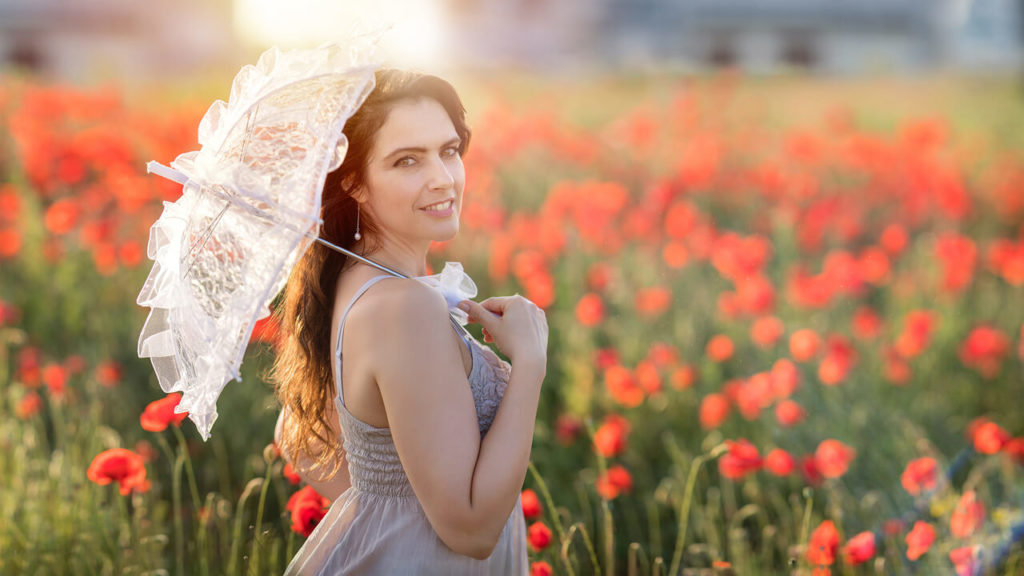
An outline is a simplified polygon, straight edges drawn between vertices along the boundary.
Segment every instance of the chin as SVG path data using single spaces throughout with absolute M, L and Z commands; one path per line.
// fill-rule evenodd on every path
M 450 227 L 446 230 L 436 235 L 432 240 L 436 242 L 447 242 L 453 240 L 457 235 L 459 231 L 459 226 L 457 220 L 454 225 Z

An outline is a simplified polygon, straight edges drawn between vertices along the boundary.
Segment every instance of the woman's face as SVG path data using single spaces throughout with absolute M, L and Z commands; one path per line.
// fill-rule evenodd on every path
M 366 194 L 357 195 L 362 210 L 369 210 L 384 238 L 415 244 L 451 240 L 458 232 L 462 198 L 465 182 L 465 170 L 459 150 L 460 139 L 448 115 L 438 102 L 428 97 L 417 100 L 403 100 L 394 104 L 384 124 L 378 131 L 368 159 L 366 174 Z

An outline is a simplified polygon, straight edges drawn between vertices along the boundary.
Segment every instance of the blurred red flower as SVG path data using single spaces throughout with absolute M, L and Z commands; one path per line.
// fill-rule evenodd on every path
M 823 477 L 817 465 L 814 455 L 810 454 L 801 457 L 799 461 L 800 470 L 805 482 L 809 485 L 816 486 L 822 482 Z
M 730 450 L 719 459 L 719 471 L 724 477 L 735 480 L 743 477 L 758 470 L 762 467 L 763 461 L 756 447 L 743 438 L 737 441 L 725 440 Z
M 696 379 L 696 373 L 693 367 L 689 365 L 684 365 L 675 369 L 670 376 L 671 386 L 676 390 L 684 390 L 692 387 Z
M 671 303 L 672 295 L 670 291 L 663 287 L 654 287 L 646 289 L 641 289 L 636 292 L 634 305 L 638 313 L 642 316 L 648 318 L 652 318 L 660 315 L 668 309 Z
M 115 387 L 120 383 L 121 377 L 121 370 L 119 365 L 113 361 L 109 360 L 100 363 L 95 370 L 95 378 L 100 385 L 107 388 L 111 388 Z
M 179 403 L 182 397 L 181 393 L 176 392 L 169 394 L 163 398 L 149 403 L 140 417 L 140 422 L 143 429 L 148 431 L 157 432 L 164 431 L 170 423 L 180 427 L 182 421 L 188 416 L 188 412 L 177 414 L 173 411 Z
M 957 576 L 977 576 L 980 568 L 979 547 L 975 545 L 955 549 L 949 552 L 950 561 L 954 565 L 954 569 Z
M 777 448 L 770 451 L 764 460 L 764 468 L 770 473 L 776 476 L 781 477 L 787 476 L 793 473 L 795 469 L 795 462 L 792 456 L 788 452 Z
M 609 414 L 595 433 L 594 440 L 594 446 L 597 452 L 606 458 L 617 456 L 622 453 L 626 446 L 626 442 L 631 428 L 629 422 L 623 417 L 617 414 Z
M 602 498 L 606 500 L 611 500 L 617 497 L 621 493 L 628 493 L 632 491 L 633 483 L 630 473 L 621 465 L 611 466 L 604 475 L 600 475 L 596 482 L 596 487 L 597 491 Z
M 820 343 L 820 339 L 817 333 L 809 329 L 799 329 L 792 334 L 789 340 L 790 354 L 795 361 L 800 362 L 806 362 L 813 358 L 817 353 Z
M 845 474 L 850 464 L 856 456 L 856 451 L 849 446 L 835 439 L 826 439 L 819 444 L 814 456 L 816 466 L 821 475 L 827 478 L 838 478 Z
M 30 390 L 21 398 L 16 408 L 16 414 L 19 418 L 24 420 L 29 418 L 39 412 L 42 407 L 42 401 L 39 395 L 35 392 Z
M 530 572 L 530 576 L 551 576 L 553 573 L 553 569 L 551 565 L 544 561 L 536 561 L 531 563 Z
M 604 320 L 604 306 L 601 297 L 595 293 L 587 293 L 578 302 L 575 310 L 577 321 L 582 325 L 586 327 L 593 327 L 598 325 Z
M 121 495 L 128 495 L 131 491 L 146 492 L 150 489 L 150 482 L 146 480 L 146 470 L 141 456 L 130 450 L 122 448 L 114 448 L 103 451 L 94 458 L 87 471 L 87 476 L 90 481 L 100 485 L 106 485 L 114 482 L 118 482 Z
M 291 512 L 292 530 L 306 538 L 312 533 L 318 523 L 323 519 L 331 503 L 329 499 L 320 495 L 312 486 L 305 486 L 290 497 L 285 509 Z
M 644 401 L 644 391 L 639 387 L 630 370 L 620 365 L 615 364 L 606 369 L 604 375 L 605 387 L 611 397 L 618 403 L 627 408 L 639 406 Z
M 854 336 L 861 340 L 869 340 L 875 338 L 881 332 L 882 320 L 880 316 L 871 308 L 867 306 L 861 306 L 855 311 L 852 321 L 852 325 Z
M 865 531 L 851 538 L 844 546 L 842 551 L 844 559 L 849 565 L 858 565 L 864 563 L 874 557 L 876 553 L 876 539 L 875 534 L 869 531 Z
M 733 356 L 734 350 L 734 346 L 732 340 L 726 335 L 719 334 L 712 337 L 708 342 L 705 349 L 706 354 L 713 362 L 724 362 Z
M 934 458 L 928 457 L 922 457 L 909 462 L 901 476 L 901 483 L 908 493 L 915 496 L 919 494 L 923 491 L 928 492 L 935 489 L 937 485 L 937 464 Z
M 730 401 L 726 395 L 719 393 L 712 393 L 703 398 L 699 411 L 699 419 L 701 427 L 706 430 L 718 428 L 725 421 L 729 414 L 730 408 Z
M 763 349 L 769 349 L 775 346 L 784 332 L 784 326 L 780 319 L 774 316 L 764 316 L 757 319 L 753 324 L 751 328 L 750 335 L 753 342 L 759 347 Z
M 300 475 L 296 472 L 290 462 L 286 462 L 282 472 L 283 476 L 288 480 L 290 484 L 295 485 L 300 484 L 302 480 Z
M 777 422 L 784 427 L 791 427 L 803 421 L 806 417 L 806 413 L 802 407 L 796 402 L 787 399 L 777 404 L 775 408 L 775 414 Z
M 55 235 L 62 235 L 67 233 L 74 229 L 77 223 L 80 210 L 75 200 L 70 198 L 63 198 L 56 201 L 47 208 L 44 217 L 44 225 L 49 232 Z
M 538 517 L 542 515 L 542 506 L 535 491 L 531 489 L 524 489 L 521 493 L 521 506 L 525 519 L 530 519 Z
M 955 508 L 950 521 L 950 530 L 954 537 L 961 538 L 965 538 L 975 533 L 985 521 L 985 508 L 983 504 L 977 500 L 976 494 L 973 490 L 969 490 L 963 493 Z
M 807 553 L 807 559 L 812 565 L 827 566 L 834 564 L 840 540 L 839 534 L 832 521 L 826 520 L 819 525 L 810 536 Z
M 979 453 L 986 454 L 994 454 L 1000 451 L 1003 447 L 1011 438 L 1010 434 L 996 423 L 986 419 L 983 419 L 974 426 L 969 427 L 968 434 L 972 441 L 975 448 Z
M 912 561 L 916 561 L 918 559 L 929 550 L 936 537 L 935 529 L 929 524 L 918 520 L 914 525 L 913 529 L 906 535 L 906 542 L 908 547 L 907 554 L 907 558 Z
M 552 532 L 543 522 L 539 521 L 532 524 L 528 529 L 528 542 L 534 551 L 538 551 L 542 550 L 548 546 L 552 539 Z
M 555 435 L 557 440 L 561 445 L 566 446 L 572 445 L 582 430 L 583 428 L 583 422 L 577 417 L 571 414 L 563 413 L 558 416 L 555 423 Z
M 42 378 L 52 396 L 58 399 L 64 396 L 68 375 L 67 369 L 60 365 L 51 363 L 44 367 L 42 371 Z
M 958 350 L 958 355 L 961 361 L 967 366 L 977 370 L 984 378 L 992 378 L 999 375 L 1003 359 L 1010 350 L 1010 339 L 1001 331 L 990 326 L 980 326 L 973 329 Z
M 634 369 L 634 378 L 644 392 L 649 395 L 656 394 L 662 390 L 662 380 L 657 366 L 651 360 L 641 360 Z

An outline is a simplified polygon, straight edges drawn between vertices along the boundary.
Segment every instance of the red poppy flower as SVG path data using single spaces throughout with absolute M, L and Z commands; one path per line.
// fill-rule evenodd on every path
M 794 332 L 790 337 L 789 343 L 790 349 L 790 354 L 797 362 L 806 362 L 813 358 L 816 354 L 820 344 L 820 339 L 816 332 L 809 329 L 801 329 Z
M 781 477 L 787 476 L 795 470 L 795 462 L 792 456 L 787 452 L 781 449 L 774 449 L 764 458 L 764 468 L 770 473 L 776 476 Z
M 555 435 L 557 440 L 561 445 L 566 446 L 572 445 L 582 430 L 584 425 L 581 420 L 571 414 L 565 413 L 558 416 L 555 425 Z
M 730 409 L 730 401 L 724 394 L 718 393 L 713 393 L 704 397 L 701 403 L 699 414 L 699 420 L 702 428 L 706 430 L 718 428 L 727 419 Z
M 594 440 L 594 446 L 597 452 L 606 458 L 617 456 L 622 453 L 626 446 L 626 440 L 630 431 L 630 425 L 624 418 L 616 414 L 610 414 L 605 420 L 595 433 Z
M 295 472 L 293 467 L 290 462 L 286 462 L 282 472 L 283 476 L 288 480 L 290 484 L 294 485 L 298 485 L 301 481 L 301 476 Z
M 1012 439 L 1004 444 L 1003 451 L 1013 460 L 1019 464 L 1024 465 L 1024 437 L 1020 437 Z
M 784 332 L 784 326 L 780 319 L 774 316 L 765 316 L 757 319 L 753 324 L 750 331 L 751 340 L 759 347 L 763 349 L 771 349 L 778 341 Z
M 954 566 L 954 569 L 957 576 L 975 576 L 979 573 L 980 563 L 980 548 L 977 546 L 968 546 L 955 549 L 949 552 L 949 556 L 950 560 Z
M 901 477 L 901 483 L 908 493 L 915 496 L 919 494 L 923 491 L 927 492 L 935 489 L 937 482 L 937 464 L 934 458 L 928 457 L 924 457 L 913 460 L 909 462 Z
M 640 388 L 648 395 L 656 394 L 661 391 L 662 387 L 661 377 L 657 367 L 651 360 L 641 360 L 634 369 L 634 377 Z
M 154 401 L 148 404 L 140 418 L 140 422 L 143 429 L 148 431 L 159 432 L 165 430 L 170 423 L 180 427 L 182 421 L 188 416 L 188 412 L 177 414 L 173 411 L 179 403 L 182 397 L 181 393 L 176 392 L 168 395 L 164 398 Z
M 983 454 L 994 454 L 1000 451 L 1003 447 L 1011 438 L 1010 434 L 997 424 L 989 420 L 985 420 L 973 428 L 969 433 L 973 441 L 974 446 L 977 451 Z
M 661 287 L 652 287 L 654 288 L 642 289 L 637 291 L 634 304 L 637 311 L 642 317 L 651 318 L 658 316 L 666 311 L 670 307 L 672 295 L 668 289 Z
M 16 413 L 19 418 L 24 420 L 29 418 L 39 412 L 42 407 L 42 401 L 39 395 L 33 391 L 28 391 L 19 402 L 16 408 Z
M 980 326 L 973 329 L 958 350 L 958 357 L 965 365 L 978 371 L 984 378 L 992 378 L 998 376 L 1000 371 L 1002 362 L 1010 348 L 1010 342 L 1007 336 L 1001 331 L 990 326 Z
M 827 566 L 831 565 L 835 562 L 836 554 L 839 544 L 839 534 L 833 522 L 829 520 L 825 520 L 814 531 L 811 536 L 808 544 L 807 557 L 808 561 L 813 565 L 822 565 Z
M 606 473 L 602 475 L 597 479 L 596 486 L 598 492 L 604 500 L 611 500 L 617 497 L 621 493 L 627 493 L 632 491 L 633 483 L 630 473 L 621 465 L 617 465 L 608 469 Z
M 689 365 L 684 365 L 674 369 L 670 377 L 670 381 L 674 390 L 684 390 L 692 387 L 696 379 L 696 373 L 693 367 Z
M 575 310 L 577 321 L 582 325 L 586 327 L 593 327 L 598 325 L 604 320 L 604 307 L 602 299 L 598 294 L 592 293 L 587 293 L 578 302 Z
M 799 464 L 801 474 L 808 485 L 816 486 L 822 482 L 823 477 L 817 465 L 814 455 L 809 454 L 801 457 Z
M 307 486 L 292 494 L 286 506 L 286 510 L 291 512 L 292 526 L 293 531 L 305 537 L 309 536 L 325 515 L 331 503 L 329 499 L 320 495 L 312 486 Z
M 42 378 L 50 393 L 56 398 L 62 398 L 64 394 L 69 372 L 62 366 L 57 364 L 48 364 L 42 371 Z
M 800 374 L 794 363 L 790 360 L 786 358 L 779 358 L 773 365 L 771 371 L 773 394 L 774 399 L 788 398 L 799 388 L 800 380 Z
M 776 419 L 781 426 L 786 427 L 791 427 L 803 421 L 806 415 L 805 410 L 796 402 L 787 399 L 777 404 L 775 408 L 775 413 Z
M 983 504 L 977 500 L 976 494 L 973 490 L 969 490 L 963 493 L 952 515 L 950 522 L 950 529 L 952 534 L 956 537 L 961 538 L 965 538 L 975 533 L 981 526 L 984 522 L 985 516 L 985 509 Z
M 761 469 L 763 461 L 756 447 L 743 438 L 736 441 L 726 440 L 729 451 L 719 459 L 719 471 L 724 477 L 735 480 Z
M 876 539 L 874 534 L 869 531 L 865 531 L 851 538 L 844 546 L 842 550 L 845 561 L 851 565 L 858 565 L 864 563 L 874 557 L 876 553 Z
M 552 539 L 552 532 L 543 522 L 537 521 L 528 528 L 528 542 L 534 551 L 538 551 L 542 550 L 548 546 Z
M 881 317 L 872 309 L 866 306 L 860 306 L 854 314 L 852 321 L 853 334 L 859 339 L 864 340 L 874 339 L 881 331 L 882 323 Z
M 712 337 L 707 344 L 705 350 L 706 355 L 714 362 L 724 362 L 733 356 L 734 350 L 734 346 L 732 341 L 728 336 L 719 334 Z
M 114 482 L 118 482 L 121 495 L 128 495 L 131 491 L 144 492 L 150 490 L 150 482 L 146 480 L 146 470 L 141 456 L 133 451 L 122 448 L 116 448 L 103 451 L 94 458 L 87 471 L 87 476 L 90 481 L 100 485 L 106 485 Z
M 544 561 L 536 561 L 531 563 L 530 572 L 530 576 L 551 576 L 553 573 L 553 569 L 551 565 Z
M 120 383 L 121 377 L 121 371 L 120 367 L 116 362 L 108 360 L 99 364 L 95 370 L 95 377 L 97 382 L 102 386 L 106 388 L 111 388 L 115 387 Z
M 530 519 L 538 517 L 542 515 L 542 506 L 535 491 L 531 489 L 526 489 L 521 492 L 521 506 L 525 519 Z
M 629 408 L 638 406 L 643 403 L 644 395 L 644 391 L 639 386 L 633 377 L 631 371 L 620 365 L 614 365 L 606 369 L 604 375 L 606 389 L 611 397 L 618 403 L 623 406 Z
M 921 521 L 917 521 L 912 530 L 906 535 L 906 542 L 908 546 L 907 557 L 910 561 L 915 561 L 929 550 L 936 537 L 935 529 L 930 524 Z
M 819 444 L 814 456 L 816 465 L 819 472 L 826 478 L 838 478 L 845 474 L 850 464 L 856 456 L 856 451 L 851 447 L 833 439 L 826 439 Z

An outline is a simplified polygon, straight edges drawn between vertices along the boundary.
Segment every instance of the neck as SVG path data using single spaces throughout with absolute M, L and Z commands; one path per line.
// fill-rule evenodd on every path
M 424 276 L 427 272 L 426 258 L 429 245 L 422 247 L 415 247 L 383 241 L 376 250 L 368 253 L 363 253 L 359 242 L 353 251 L 377 263 L 409 277 Z

